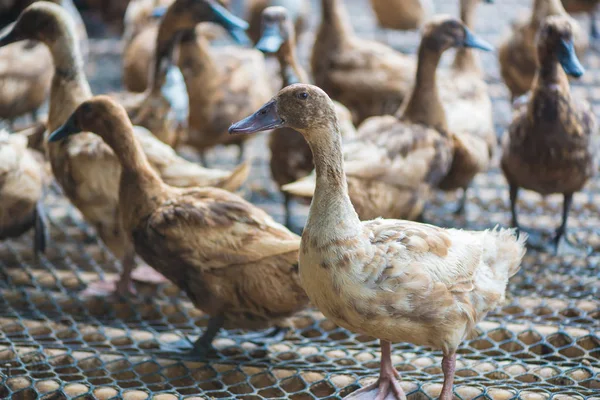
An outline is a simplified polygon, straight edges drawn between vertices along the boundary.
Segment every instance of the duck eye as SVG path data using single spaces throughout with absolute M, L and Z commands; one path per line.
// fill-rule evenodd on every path
M 306 100 L 309 96 L 307 92 L 300 92 L 297 96 L 298 98 L 302 100 Z

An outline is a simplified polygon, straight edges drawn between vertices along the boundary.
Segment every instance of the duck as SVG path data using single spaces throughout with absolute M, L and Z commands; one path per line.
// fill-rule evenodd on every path
M 584 34 L 578 22 L 568 16 L 560 0 L 534 0 L 532 12 L 530 17 L 513 22 L 511 30 L 499 47 L 499 59 L 501 76 L 510 92 L 512 103 L 529 91 L 533 83 L 537 66 L 536 36 L 540 26 L 548 16 L 561 15 L 569 18 L 573 30 L 574 44 L 579 57 L 583 56 L 588 46 L 588 39 Z
M 378 23 L 380 27 L 385 29 L 400 30 L 406 31 L 419 29 L 423 24 L 432 14 L 434 8 L 432 0 L 369 0 Z
M 46 154 L 56 180 L 69 200 L 79 209 L 86 221 L 96 228 L 99 237 L 114 255 L 122 261 L 123 269 L 119 282 L 94 282 L 86 293 L 100 296 L 113 294 L 126 295 L 133 291 L 131 284 L 131 273 L 136 263 L 133 245 L 122 228 L 118 211 L 118 182 L 121 171 L 119 162 L 112 150 L 97 136 L 90 133 L 67 139 L 58 143 L 46 143 Z M 92 97 L 92 93 L 85 75 L 82 56 L 78 46 L 77 33 L 73 21 L 61 6 L 47 2 L 36 2 L 24 10 L 12 28 L 0 35 L 0 47 L 19 41 L 36 39 L 46 45 L 52 54 L 54 65 L 54 74 L 51 87 L 47 128 L 51 132 L 61 126 L 80 103 Z M 136 127 L 136 134 L 152 164 L 167 182 L 173 181 L 199 186 L 220 186 L 233 190 L 241 185 L 249 173 L 247 165 L 242 165 L 232 172 L 209 171 L 178 156 L 173 149 L 156 138 L 143 127 Z M 141 267 L 146 272 L 138 274 L 141 278 L 147 276 L 153 283 L 160 279 L 152 269 Z
M 597 26 L 596 17 L 599 0 L 561 0 L 563 5 L 565 9 L 568 13 L 587 13 L 590 18 L 590 36 L 594 39 L 600 39 L 600 31 Z
M 530 246 L 555 252 L 581 254 L 586 251 L 570 243 L 566 236 L 568 216 L 574 193 L 579 192 L 596 172 L 598 152 L 598 129 L 595 116 L 589 104 L 571 94 L 567 75 L 579 77 L 585 72 L 577 57 L 574 45 L 574 33 L 570 18 L 563 15 L 555 15 L 547 18 L 541 26 L 537 42 L 537 57 L 539 64 L 528 102 L 517 109 L 508 130 L 503 137 L 501 167 L 509 186 L 512 225 L 521 229 L 517 218 L 516 205 L 520 188 L 534 191 L 543 195 L 558 193 L 563 195 L 563 206 L 562 221 L 550 243 L 546 243 L 539 237 L 530 232 Z
M 381 43 L 360 38 L 355 35 L 351 25 L 345 8 L 341 0 L 321 0 L 322 12 L 322 19 L 316 35 L 311 58 L 311 66 L 315 84 L 323 89 L 335 100 L 340 102 L 351 110 L 356 127 L 368 117 L 392 114 L 396 112 L 410 91 L 416 67 L 415 58 L 400 53 Z
M 492 47 L 476 36 L 461 22 L 454 18 L 441 15 L 434 18 L 424 26 L 421 42 L 418 51 L 418 60 L 414 86 L 402 107 L 393 115 L 370 117 L 359 126 L 355 138 L 344 142 L 342 150 L 350 197 L 361 220 L 367 220 L 379 217 L 407 219 L 419 219 L 432 190 L 448 175 L 453 161 L 455 144 L 447 123 L 446 113 L 440 98 L 436 71 L 442 54 L 451 47 L 467 47 L 488 50 Z M 316 174 L 311 174 L 306 178 L 283 186 L 283 190 L 300 197 L 312 197 L 316 189 Z
M 405 342 L 441 350 L 444 381 L 440 399 L 449 400 L 453 399 L 453 384 L 457 349 L 463 340 L 473 334 L 477 323 L 490 311 L 503 303 L 508 279 L 518 271 L 524 252 L 525 235 L 518 237 L 514 229 L 491 229 L 477 232 L 443 228 L 411 221 L 379 218 L 362 222 L 351 201 L 346 176 L 339 125 L 331 99 L 318 87 L 305 84 L 296 84 L 284 88 L 258 111 L 230 127 L 231 134 L 248 134 L 277 127 L 289 127 L 301 133 L 309 144 L 314 154 L 317 182 L 306 225 L 302 234 L 299 255 L 299 270 L 301 282 L 311 302 L 332 322 L 350 331 L 378 338 L 381 346 L 381 365 L 379 379 L 373 384 L 350 394 L 346 399 L 406 399 L 391 360 L 391 342 Z M 459 31 L 464 29 L 456 20 L 445 21 Z
M 124 19 L 124 29 L 123 38 L 124 46 L 122 58 L 122 81 L 126 89 L 131 92 L 144 92 L 148 87 L 150 81 L 151 67 L 155 54 L 155 45 L 160 19 L 174 0 L 131 0 L 128 5 Z M 206 23 L 198 26 L 204 36 L 211 40 L 216 40 L 222 36 L 222 29 L 218 24 Z M 222 6 L 228 6 L 229 0 L 217 0 Z
M 231 137 L 227 132 L 229 125 L 258 107 L 270 98 L 273 93 L 263 54 L 255 49 L 248 49 L 232 46 L 211 47 L 209 41 L 195 29 L 197 24 L 208 21 L 222 21 L 231 36 L 241 44 L 250 44 L 249 39 L 244 32 L 249 25 L 212 0 L 175 0 L 162 19 L 173 19 L 179 31 L 179 65 L 188 90 L 190 108 L 188 136 L 185 143 L 199 152 L 202 162 L 206 165 L 205 152 L 218 145 L 236 145 L 239 149 L 238 162 L 243 161 L 245 137 Z
M 280 71 L 283 87 L 299 82 L 308 83 L 309 79 L 307 74 L 298 61 L 296 53 L 296 37 L 293 20 L 288 10 L 281 6 L 271 6 L 263 9 L 261 25 L 263 29 L 262 35 L 257 42 L 256 48 L 266 54 L 276 54 L 280 67 Z M 284 185 L 295 181 L 309 175 L 314 168 L 312 153 L 300 133 L 285 128 L 272 130 L 269 139 L 269 146 L 271 154 L 270 165 L 271 175 L 280 188 Z M 338 102 L 334 102 L 343 137 L 347 139 L 356 136 L 356 130 L 352 122 L 350 110 Z M 282 191 L 284 199 L 285 225 L 289 228 L 291 227 L 290 194 Z
M 119 186 L 119 207 L 123 228 L 132 239 L 137 253 L 147 262 L 184 291 L 196 307 L 210 316 L 207 331 L 194 343 L 193 352 L 197 355 L 208 355 L 212 350 L 212 341 L 221 328 L 264 329 L 273 326 L 276 332 L 285 331 L 287 318 L 308 306 L 308 299 L 300 284 L 298 269 L 298 253 L 300 238 L 272 219 L 267 213 L 233 193 L 216 188 L 206 187 L 177 188 L 166 184 L 152 166 L 134 132 L 125 110 L 110 97 L 98 96 L 81 103 L 65 123 L 50 135 L 49 141 L 59 143 L 69 137 L 86 132 L 93 132 L 112 148 L 118 158 L 122 168 Z
M 21 236 L 23 234 L 33 228 L 34 232 L 33 250 L 36 256 L 44 252 L 47 244 L 48 231 L 43 202 L 44 191 L 49 181 L 44 165 L 44 160 L 41 154 L 27 147 L 27 137 L 19 134 L 12 134 L 5 130 L 0 130 L 0 240 Z
M 308 28 L 308 22 L 310 19 L 310 1 L 280 0 L 250 0 L 248 7 L 248 15 L 247 19 L 249 23 L 248 34 L 253 43 L 257 44 L 262 36 L 262 31 L 261 26 L 263 18 L 263 11 L 269 7 L 276 6 L 284 7 L 289 14 L 288 18 L 292 19 L 296 43 L 301 36 Z
M 488 87 L 481 69 L 477 52 L 470 48 L 463 47 L 457 49 L 450 69 L 440 71 L 439 85 L 440 98 L 446 113 L 447 125 L 451 133 L 454 150 L 452 164 L 448 173 L 436 187 L 445 191 L 462 190 L 462 195 L 454 214 L 462 214 L 465 210 L 468 189 L 476 175 L 487 170 L 491 163 L 498 141 L 495 131 L 493 117 L 493 109 Z M 461 21 L 471 30 L 475 30 L 475 12 L 480 0 L 460 0 Z M 494 50 L 490 47 L 485 48 L 490 51 Z M 485 0 L 491 4 L 491 0 Z
M 19 43 L 15 43 L 0 49 L 0 119 L 7 121 L 10 129 L 14 130 L 14 121 L 20 117 L 29 114 L 33 121 L 38 121 L 40 109 L 47 100 L 53 72 L 52 58 L 46 47 L 34 41 L 24 41 Z M 81 45 L 87 48 L 87 38 L 85 29 L 77 11 L 70 0 L 54 0 L 57 4 L 61 4 L 76 18 L 78 30 L 82 33 Z

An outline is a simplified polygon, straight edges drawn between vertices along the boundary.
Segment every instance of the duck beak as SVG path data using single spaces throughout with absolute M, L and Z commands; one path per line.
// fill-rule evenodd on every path
M 559 44 L 558 55 L 558 59 L 565 72 L 569 75 L 575 77 L 579 77 L 583 75 L 585 71 L 584 67 L 581 64 L 575 52 L 574 45 L 572 40 L 566 40 L 562 39 Z
M 284 40 L 277 25 L 273 23 L 269 24 L 265 24 L 262 35 L 259 41 L 255 47 L 262 52 L 267 54 L 276 53 L 280 48 L 284 42 Z
M 152 18 L 161 18 L 166 14 L 168 7 L 166 6 L 158 6 L 153 9 L 151 15 Z
M 48 142 L 56 142 L 61 140 L 67 137 L 81 132 L 81 129 L 78 127 L 73 114 L 62 126 L 50 134 L 48 138 Z
M 0 33 L 0 47 L 3 47 L 10 44 L 23 40 L 20 36 L 14 29 L 16 24 L 17 23 L 13 23 L 10 25 Z
M 275 100 L 273 100 L 266 104 L 259 110 L 250 116 L 232 125 L 229 129 L 229 134 L 248 134 L 282 127 L 284 125 L 284 121 L 279 117 Z
M 492 4 L 494 3 L 494 0 L 485 0 L 485 3 Z
M 478 37 L 472 32 L 469 29 L 465 28 L 465 37 L 463 42 L 463 46 L 468 48 L 472 48 L 479 49 L 485 51 L 493 51 L 494 47 L 490 44 L 482 39 Z
M 210 2 L 210 6 L 213 12 L 214 21 L 224 27 L 237 42 L 244 45 L 252 43 L 245 33 L 249 26 L 247 22 L 229 12 L 226 8 L 215 2 Z

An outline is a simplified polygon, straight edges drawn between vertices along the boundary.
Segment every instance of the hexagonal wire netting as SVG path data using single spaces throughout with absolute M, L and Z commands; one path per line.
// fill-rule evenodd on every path
M 48 252 L 38 260 L 33 257 L 31 233 L 0 244 L 0 398 L 28 399 L 99 398 L 155 399 L 194 398 L 281 398 L 304 399 L 341 397 L 377 376 L 379 357 L 378 341 L 335 326 L 314 309 L 295 316 L 295 329 L 282 342 L 262 347 L 240 340 L 236 331 L 222 332 L 215 344 L 220 353 L 215 360 L 189 360 L 157 350 L 160 343 L 200 334 L 207 320 L 173 285 L 137 285 L 138 295 L 126 300 L 83 298 L 78 294 L 90 281 L 115 277 L 121 267 L 75 210 L 56 189 L 51 192 L 46 200 L 51 228 L 51 241 Z M 455 394 L 463 399 L 482 398 L 600 398 L 600 256 L 586 258 L 560 257 L 529 251 L 519 274 L 510 281 L 507 304 L 491 313 L 479 326 L 479 335 L 460 348 Z M 455 194 L 437 194 L 425 217 L 434 224 L 479 229 L 509 222 L 506 184 L 497 167 L 475 179 L 465 218 L 454 217 L 447 206 L 457 199 Z M 402 376 L 405 390 L 411 399 L 436 397 L 442 385 L 441 353 L 406 344 L 396 344 L 392 360 Z M 265 154 L 265 136 L 257 137 L 250 152 L 254 170 L 242 194 L 282 221 L 280 197 L 271 181 Z M 597 247 L 600 243 L 600 186 L 596 179 L 575 197 L 570 224 L 573 239 Z M 88 72 L 96 94 L 117 88 L 119 69 L 118 39 L 93 40 Z M 553 195 L 545 199 L 527 192 L 520 201 L 521 224 L 550 233 L 559 223 L 562 198 Z M 414 52 L 419 40 L 416 33 L 382 33 L 377 29 L 366 0 L 346 1 L 358 35 L 383 39 L 404 51 Z M 478 34 L 496 44 L 510 19 L 528 11 L 529 2 L 499 0 L 495 6 L 479 6 Z M 481 55 L 494 103 L 497 129 L 500 135 L 510 119 L 508 99 L 493 55 Z M 589 69 L 581 82 L 574 83 L 574 94 L 587 97 L 598 111 L 600 95 L 600 58 L 592 49 L 583 62 Z M 218 149 L 208 158 L 212 165 L 232 166 L 234 158 L 229 150 Z M 302 40 L 301 58 L 306 61 L 319 13 L 318 4 L 314 4 L 313 28 Z M 436 1 L 437 11 L 457 14 L 457 0 Z M 307 206 L 295 205 L 296 224 L 301 225 L 307 213 Z

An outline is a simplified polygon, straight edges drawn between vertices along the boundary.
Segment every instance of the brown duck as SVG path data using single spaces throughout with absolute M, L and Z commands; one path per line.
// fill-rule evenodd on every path
M 510 197 L 513 227 L 518 227 L 516 205 L 519 188 L 524 188 L 545 195 L 559 192 L 564 196 L 562 221 L 550 246 L 532 239 L 531 244 L 537 247 L 550 248 L 555 252 L 561 250 L 579 252 L 577 248 L 569 243 L 566 236 L 568 215 L 574 193 L 582 189 L 597 170 L 598 138 L 596 119 L 588 103 L 575 98 L 571 95 L 567 75 L 578 77 L 585 73 L 576 55 L 573 40 L 573 32 L 570 18 L 561 15 L 548 17 L 541 27 L 537 43 L 537 57 L 539 64 L 529 100 L 517 112 L 503 139 L 503 151 L 501 166 L 510 187 Z
M 517 239 L 514 230 L 493 229 L 480 232 L 445 229 L 409 221 L 389 219 L 360 220 L 349 197 L 339 127 L 332 101 L 316 86 L 297 84 L 282 89 L 278 95 L 251 116 L 233 125 L 229 130 L 236 135 L 287 126 L 303 134 L 314 154 L 317 182 L 299 252 L 299 267 L 302 284 L 311 300 L 327 318 L 346 329 L 381 339 L 381 360 L 379 378 L 375 383 L 351 393 L 346 399 L 374 400 L 387 399 L 406 400 L 391 358 L 391 342 L 406 342 L 441 350 L 444 381 L 440 399 L 453 400 L 453 384 L 457 350 L 461 342 L 474 332 L 476 324 L 490 311 L 503 303 L 508 279 L 518 271 L 524 252 L 524 237 Z M 462 30 L 462 26 L 456 21 L 447 21 L 452 30 Z
M 54 176 L 68 198 L 81 212 L 86 220 L 95 227 L 101 239 L 118 259 L 122 260 L 123 270 L 121 279 L 116 285 L 117 292 L 124 295 L 130 290 L 131 272 L 135 265 L 135 252 L 132 244 L 122 229 L 118 209 L 118 183 L 121 170 L 118 160 L 113 152 L 98 136 L 91 134 L 82 134 L 57 143 L 47 143 L 47 154 Z M 62 7 L 42 0 L 33 4 L 23 11 L 14 26 L 0 37 L 0 47 L 22 40 L 38 39 L 50 50 L 54 63 L 54 73 L 50 93 L 50 104 L 47 130 L 52 131 L 64 123 L 67 118 L 80 103 L 90 98 L 92 94 L 84 72 L 82 56 L 79 50 L 76 30 L 72 20 Z M 248 173 L 247 165 L 234 172 L 206 170 L 177 156 L 173 149 L 160 141 L 144 128 L 136 127 L 136 134 L 153 166 L 168 183 L 197 186 L 208 185 L 220 185 L 232 189 L 238 188 L 243 182 Z M 99 282 L 92 285 L 92 292 L 107 295 L 115 289 L 115 282 Z M 146 272 L 138 275 L 143 279 L 146 275 L 150 276 L 153 271 L 146 268 Z
M 217 332 L 222 328 L 262 329 L 276 325 L 279 332 L 287 317 L 304 308 L 309 301 L 300 285 L 297 260 L 300 238 L 275 221 L 263 211 L 234 194 L 220 189 L 195 187 L 183 189 L 167 185 L 153 169 L 133 132 L 133 128 L 122 107 L 106 96 L 98 96 L 81 104 L 62 126 L 49 137 L 50 142 L 59 141 L 84 131 L 95 132 L 112 148 L 122 167 L 119 188 L 119 208 L 124 230 L 133 240 L 136 252 L 150 265 L 159 271 L 184 291 L 196 307 L 211 316 L 206 332 L 194 344 L 195 354 L 206 354 Z

